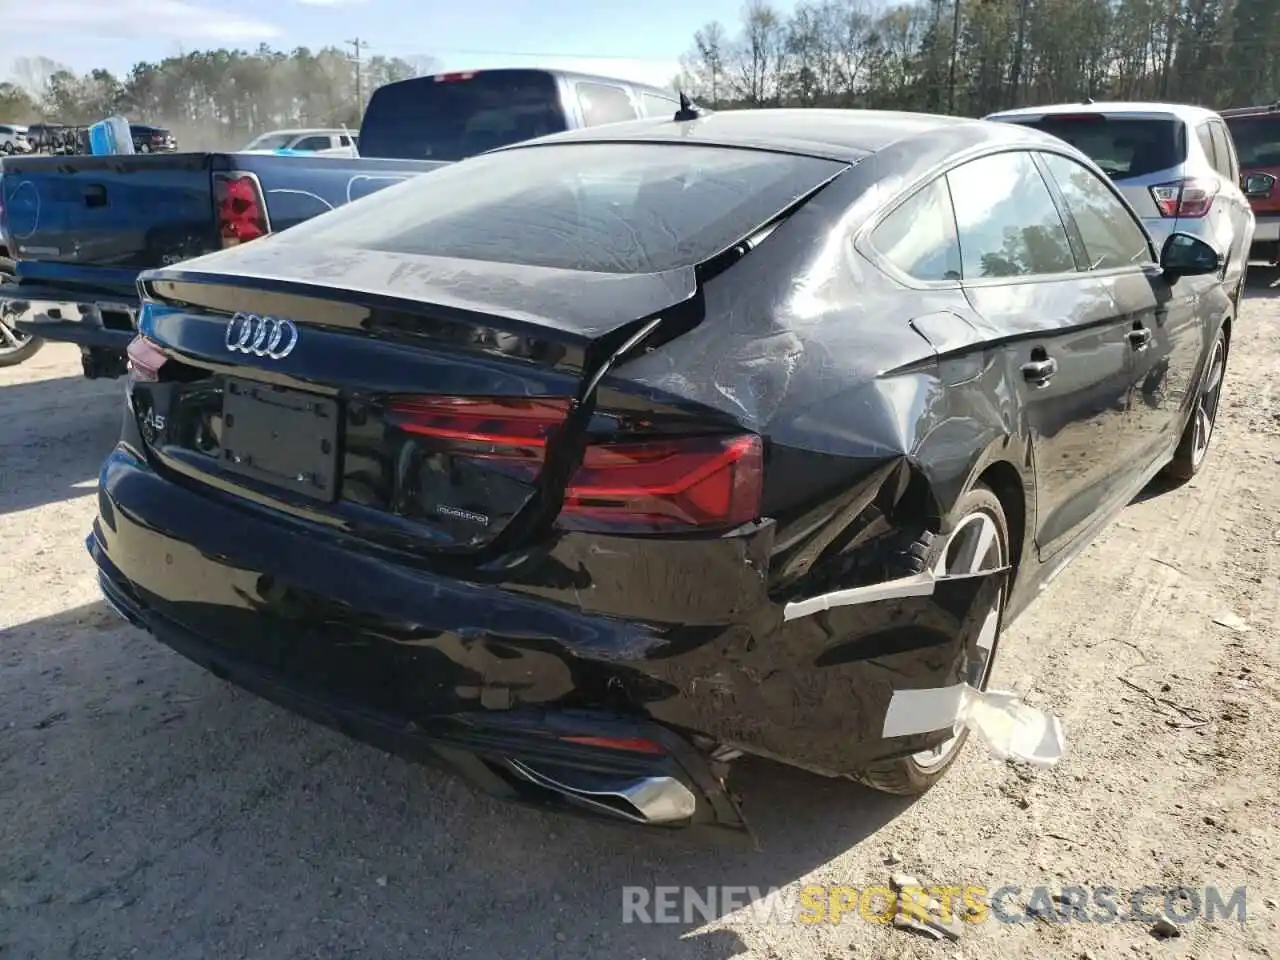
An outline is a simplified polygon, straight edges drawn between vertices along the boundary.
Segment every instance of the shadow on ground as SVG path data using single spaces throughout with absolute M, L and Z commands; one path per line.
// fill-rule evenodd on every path
M 91 381 L 76 376 L 7 385 L 0 387 L 0 516 L 91 493 L 100 465 L 120 435 L 122 381 L 101 380 Z
M 1252 299 L 1280 297 L 1280 269 L 1259 264 L 1250 264 L 1246 278 L 1246 299 Z
M 450 775 L 410 765 L 286 713 L 216 679 L 114 618 L 101 603 L 9 629 L 0 649 L 0 729 L 13 724 L 0 755 L 0 848 L 6 849 L 14 882 L 0 882 L 0 903 L 9 906 L 6 938 L 14 957 L 93 955 L 210 956 L 287 957 L 577 957 L 726 958 L 741 955 L 745 944 L 731 928 L 709 930 L 699 913 L 673 924 L 623 924 L 624 888 L 662 886 L 784 887 L 864 840 L 908 807 L 910 803 L 764 762 L 743 763 L 732 781 L 758 834 L 759 846 L 702 835 L 658 833 L 549 815 L 488 799 Z

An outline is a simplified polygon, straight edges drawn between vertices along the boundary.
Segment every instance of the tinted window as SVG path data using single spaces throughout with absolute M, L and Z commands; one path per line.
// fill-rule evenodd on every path
M 678 111 L 679 107 L 678 101 L 668 99 L 645 93 L 640 94 L 645 114 L 650 117 L 671 117 Z
M 627 92 L 620 87 L 604 84 L 588 82 L 576 83 L 577 96 L 583 112 L 584 122 L 587 127 L 635 119 L 637 115 Z
M 925 281 L 958 280 L 961 276 L 961 254 L 955 231 L 955 220 L 945 179 L 939 179 L 918 191 L 884 219 L 872 232 L 871 243 L 886 259 L 909 276 Z
M 1239 174 L 1230 140 L 1229 134 L 1224 124 L 1220 122 L 1215 121 L 1211 123 L 1211 128 L 1218 162 L 1215 167 L 1219 173 L 1233 183 L 1238 182 Z
M 293 145 L 292 149 L 303 151 L 314 151 L 328 149 L 331 145 L 331 140 L 329 136 L 325 135 L 316 135 L 302 138 Z
M 364 114 L 359 141 L 362 156 L 456 161 L 491 149 L 567 129 L 557 82 L 552 74 L 539 70 L 480 71 L 467 79 L 439 79 L 429 76 L 384 85 L 375 91 Z
M 1241 166 L 1280 166 L 1280 113 L 1253 117 L 1228 118 L 1227 122 Z
M 615 273 L 656 272 L 697 263 L 737 242 L 844 168 L 846 164 L 807 157 L 690 145 L 575 143 L 499 152 L 440 169 L 284 231 L 277 237 L 324 246 L 345 246 L 402 253 Z
M 974 160 L 947 173 L 959 235 L 964 279 L 1056 274 L 1077 270 L 1064 225 L 1047 187 L 1029 153 L 1007 152 Z
M 1117 118 L 1100 115 L 1081 115 L 1077 116 L 1048 116 L 1032 121 L 1017 121 L 1059 137 L 1089 156 L 1107 175 L 1115 179 L 1140 176 L 1174 167 L 1184 162 L 1187 154 L 1186 127 L 1181 121 L 1172 118 L 1162 119 Z
M 339 139 L 339 144 L 344 147 L 351 146 L 351 138 L 346 135 L 340 135 L 338 139 Z
M 1082 237 L 1091 269 L 1107 269 L 1148 262 L 1152 259 L 1145 233 L 1104 181 L 1079 163 L 1057 154 L 1041 154 L 1051 175 L 1064 196 L 1068 210 L 1075 221 Z

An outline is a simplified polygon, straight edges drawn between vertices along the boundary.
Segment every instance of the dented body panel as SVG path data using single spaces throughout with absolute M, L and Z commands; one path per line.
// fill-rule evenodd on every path
M 121 443 L 102 467 L 98 518 L 89 541 L 107 595 L 127 616 L 189 656 L 232 677 L 277 677 L 260 692 L 293 704 L 287 689 L 330 705 L 309 714 L 353 731 L 372 710 L 400 737 L 364 737 L 413 755 L 406 738 L 498 791 L 493 767 L 529 754 L 531 740 L 568 717 L 672 733 L 685 752 L 633 762 L 690 785 L 705 821 L 741 827 L 721 784 L 720 751 L 740 749 L 837 776 L 944 742 L 950 728 L 886 737 L 885 722 L 895 691 L 955 688 L 993 598 L 1003 597 L 1006 623 L 1166 461 L 1181 431 L 1182 402 L 1169 402 L 1140 459 L 1127 457 L 1134 404 L 1173 363 L 1137 363 L 1127 353 L 1136 312 L 1114 279 L 1077 277 L 1046 283 L 910 285 L 884 268 L 865 240 L 878 215 L 943 167 L 997 148 L 1070 150 L 1055 140 L 1010 126 L 889 116 L 828 140 L 823 157 L 847 156 L 848 166 L 734 255 L 656 275 L 573 278 L 564 272 L 354 250 L 315 249 L 286 234 L 144 276 L 143 333 L 184 376 L 131 385 Z M 494 537 L 466 539 L 458 522 L 404 523 L 377 493 L 395 478 L 379 455 L 378 398 L 426 381 L 449 393 L 564 397 L 580 438 L 597 436 L 594 415 L 638 410 L 651 433 L 742 430 L 766 440 L 759 518 L 733 528 L 683 536 L 628 536 L 559 528 L 556 496 L 582 452 L 572 438 L 548 445 L 543 474 L 511 502 Z M 188 448 L 182 410 L 220 404 L 225 376 L 326 395 L 340 405 L 348 450 L 341 495 L 327 502 L 244 480 Z M 972 576 L 936 576 L 900 566 L 904 550 L 947 537 L 961 497 L 981 480 L 1000 496 L 1012 535 L 1010 564 Z M 248 309 L 294 319 L 300 347 L 284 359 L 226 353 L 222 337 L 229 316 Z M 716 115 L 683 125 L 687 136 L 742 149 L 762 135 L 742 117 Z M 1191 296 L 1227 305 L 1211 281 L 1185 279 L 1174 296 L 1141 264 L 1123 282 L 1145 282 L 1164 303 Z M 618 750 L 583 746 L 556 761 L 617 775 Z M 790 151 L 818 142 L 821 118 L 789 118 L 779 134 Z M 1022 370 L 1039 350 L 1060 361 L 1049 387 L 1030 385 Z M 610 127 L 610 138 L 670 139 L 669 124 Z M 483 748 L 457 730 L 501 726 Z

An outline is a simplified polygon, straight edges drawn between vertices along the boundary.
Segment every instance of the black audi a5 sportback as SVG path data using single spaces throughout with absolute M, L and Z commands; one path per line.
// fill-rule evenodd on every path
M 143 275 L 140 334 L 131 347 L 124 435 L 101 469 L 98 518 L 88 542 L 107 599 L 129 620 L 218 675 L 400 755 L 444 762 L 493 793 L 653 825 L 744 825 L 724 784 L 729 762 L 745 751 L 905 794 L 926 790 L 954 760 L 965 738 L 956 718 L 965 688 L 985 686 L 1001 628 L 1161 469 L 1183 479 L 1199 470 L 1211 438 L 1233 319 L 1217 250 L 1177 233 L 1158 251 L 1132 210 L 1094 163 L 1059 139 L 1014 125 L 890 112 L 738 111 L 622 124 L 555 135 L 460 162 L 273 236 Z M 248 189 L 236 215 L 263 217 Z

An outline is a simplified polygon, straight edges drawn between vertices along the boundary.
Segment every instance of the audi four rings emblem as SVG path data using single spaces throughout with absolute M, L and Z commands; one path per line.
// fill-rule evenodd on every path
M 290 355 L 298 343 L 298 331 L 294 323 L 287 319 L 238 312 L 227 325 L 225 336 L 225 344 L 228 351 L 278 360 Z

